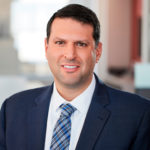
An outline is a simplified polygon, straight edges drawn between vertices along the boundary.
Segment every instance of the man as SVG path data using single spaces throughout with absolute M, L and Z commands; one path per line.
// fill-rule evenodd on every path
M 2 107 L 0 117 L 0 150 L 69 150 L 141 150 L 150 150 L 150 102 L 136 95 L 119 91 L 111 88 L 99 81 L 98 77 L 92 72 L 101 55 L 102 49 L 102 45 L 99 41 L 100 34 L 100 29 L 99 22 L 95 14 L 89 9 L 83 6 L 75 4 L 71 4 L 57 11 L 50 19 L 47 26 L 47 37 L 45 40 L 45 51 L 47 60 L 54 77 L 54 83 L 50 86 L 26 91 L 18 93 L 12 96 L 5 101 Z

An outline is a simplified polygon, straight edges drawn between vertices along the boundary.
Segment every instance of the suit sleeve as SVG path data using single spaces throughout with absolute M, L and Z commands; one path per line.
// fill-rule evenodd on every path
M 137 135 L 133 143 L 131 150 L 150 150 L 150 107 L 149 110 L 145 112 L 143 116 L 139 125 L 138 132 L 137 130 Z
M 6 150 L 6 145 L 5 134 L 6 128 L 5 113 L 6 101 L 5 101 L 2 106 L 1 110 L 0 111 L 0 150 Z

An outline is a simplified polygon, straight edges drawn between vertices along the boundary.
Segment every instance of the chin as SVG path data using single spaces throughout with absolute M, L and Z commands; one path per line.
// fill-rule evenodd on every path
M 78 80 L 74 81 L 76 80 L 72 78 L 72 79 L 66 81 L 64 80 L 63 79 L 62 84 L 66 87 L 72 88 L 79 87 L 81 83 L 79 80 L 77 81 Z

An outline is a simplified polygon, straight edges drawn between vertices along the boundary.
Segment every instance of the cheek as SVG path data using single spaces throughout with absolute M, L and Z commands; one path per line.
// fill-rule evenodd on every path
M 56 49 L 49 49 L 47 53 L 47 58 L 49 65 L 53 67 L 54 66 L 58 64 L 59 64 L 60 59 L 61 61 L 62 54 L 59 52 L 62 52 Z
M 55 56 L 52 54 L 51 53 L 53 52 L 48 52 L 47 55 L 47 59 L 49 67 L 52 73 L 55 73 L 57 69 L 57 64 Z
M 78 53 L 78 57 L 83 61 L 86 63 L 91 62 L 95 62 L 96 60 L 96 53 L 93 51 L 86 51 L 85 49 L 85 51 L 81 53 L 82 52 Z
M 91 64 L 96 62 L 96 53 L 93 51 L 91 51 L 88 55 L 87 60 L 90 64 L 91 62 Z
M 90 53 L 86 53 L 85 55 L 80 56 L 81 59 L 83 64 L 83 68 L 86 70 L 89 70 L 90 68 L 93 69 L 96 62 L 96 56 L 94 52 L 88 52 Z
M 96 51 L 95 50 L 91 52 L 92 60 L 94 64 L 96 63 L 97 59 Z
M 51 52 L 49 51 L 47 51 L 46 56 L 48 62 L 49 62 L 52 60 L 50 59 L 54 57 L 51 56 Z
M 53 59 L 55 57 L 55 53 L 56 54 L 54 49 L 50 46 L 49 47 L 47 51 L 47 57 L 48 61 L 52 61 L 50 60 Z
M 52 52 L 49 48 L 46 54 L 46 57 L 49 65 L 50 67 L 51 69 L 52 67 L 55 62 L 55 57 L 53 51 Z

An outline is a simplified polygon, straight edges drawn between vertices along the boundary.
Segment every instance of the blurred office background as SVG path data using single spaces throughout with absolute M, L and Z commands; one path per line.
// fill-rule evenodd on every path
M 0 0 L 0 105 L 8 97 L 14 93 L 27 89 L 50 84 L 53 80 L 52 75 L 49 69 L 45 58 L 44 45 L 44 39 L 46 35 L 46 25 L 49 18 L 55 11 L 69 3 L 77 3 L 82 4 L 92 9 L 98 15 L 101 25 L 101 41 L 103 44 L 103 53 L 100 62 L 96 65 L 95 70 L 96 74 L 106 83 L 113 87 L 126 91 L 134 93 L 150 98 L 150 0 L 54 0 Z

